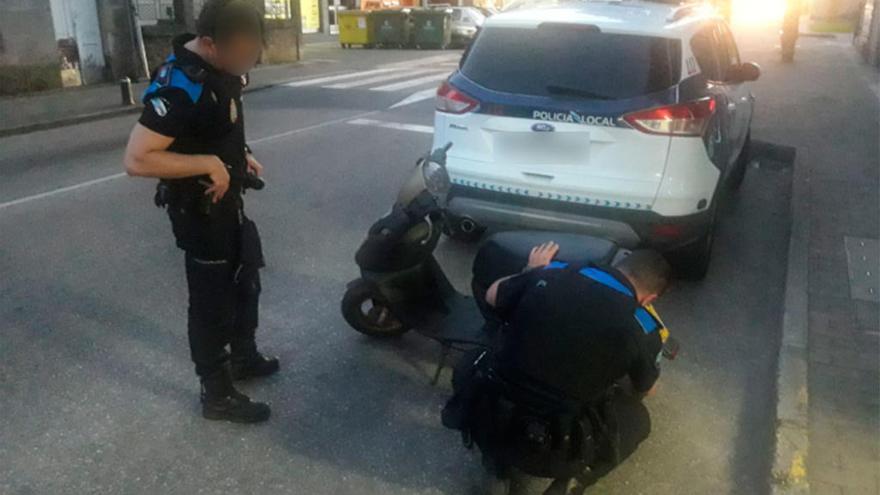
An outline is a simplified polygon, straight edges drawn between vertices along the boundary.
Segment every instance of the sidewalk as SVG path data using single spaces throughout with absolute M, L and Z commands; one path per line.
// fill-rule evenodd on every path
M 797 425 L 787 424 L 798 404 L 805 404 L 803 436 L 809 446 L 804 463 L 795 454 L 787 471 L 777 473 L 775 491 L 782 493 L 811 493 L 815 495 L 880 494 L 880 452 L 878 446 L 880 427 L 880 282 L 880 189 L 880 151 L 878 147 L 878 74 L 860 63 L 846 35 L 833 38 L 800 38 L 794 64 L 782 65 L 778 60 L 778 51 L 753 52 L 765 69 L 757 92 L 760 127 L 753 127 L 753 134 L 797 148 L 794 182 L 792 252 L 801 251 L 800 263 L 791 259 L 787 303 L 803 301 L 803 318 L 797 318 L 797 308 L 786 307 L 786 325 L 798 327 L 783 337 L 783 364 L 800 345 L 807 376 L 799 379 L 806 387 L 784 390 L 784 376 L 780 383 L 780 429 L 791 428 L 797 438 Z
M 147 82 L 134 82 L 131 87 L 136 105 L 128 106 L 122 104 L 121 91 L 118 84 L 108 83 L 65 89 L 61 89 L 26 95 L 0 98 L 0 137 L 75 124 L 139 111 L 141 107 L 139 99 L 148 84 Z M 295 63 L 264 66 L 259 67 L 251 72 L 251 82 L 246 92 L 268 87 L 288 81 L 299 75 L 299 70 L 309 65 L 329 61 L 321 59 L 310 60 L 310 56 L 304 55 L 304 60 Z M 327 35 L 305 35 L 303 49 L 304 54 L 310 53 L 309 46 L 318 47 L 331 46 L 335 38 Z

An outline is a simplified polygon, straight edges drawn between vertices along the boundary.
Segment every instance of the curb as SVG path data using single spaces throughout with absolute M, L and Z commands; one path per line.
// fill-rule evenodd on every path
M 792 218 L 784 300 L 783 326 L 776 385 L 777 391 L 775 446 L 770 484 L 772 495 L 808 495 L 810 491 L 806 466 L 809 447 L 808 420 L 807 344 L 808 314 L 807 280 L 809 230 L 807 197 L 808 180 L 800 175 L 795 161 L 792 186 L 791 211 Z
M 10 128 L 0 129 L 0 138 L 40 131 L 111 118 L 118 116 L 139 112 L 142 108 L 141 104 L 86 114 L 50 121 Z

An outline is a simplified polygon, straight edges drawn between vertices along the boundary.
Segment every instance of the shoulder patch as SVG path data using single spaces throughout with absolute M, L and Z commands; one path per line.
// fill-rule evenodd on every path
M 150 99 L 149 102 L 158 116 L 163 117 L 167 115 L 170 105 L 170 103 L 164 98 L 156 96 Z

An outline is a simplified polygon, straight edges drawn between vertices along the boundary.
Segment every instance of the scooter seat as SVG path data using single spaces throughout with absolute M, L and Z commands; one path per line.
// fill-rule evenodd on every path
M 561 247 L 555 259 L 572 265 L 601 264 L 610 264 L 620 248 L 612 241 L 587 235 L 544 231 L 507 231 L 494 234 L 487 238 L 479 250 L 474 261 L 472 285 L 474 297 L 483 315 L 490 321 L 494 319 L 491 309 L 485 304 L 485 292 L 492 283 L 500 278 L 518 273 L 526 265 L 531 250 L 536 246 L 549 241 L 555 242 Z

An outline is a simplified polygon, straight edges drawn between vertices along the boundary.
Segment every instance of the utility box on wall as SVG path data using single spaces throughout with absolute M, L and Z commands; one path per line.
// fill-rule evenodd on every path
M 301 53 L 300 49 L 302 29 L 300 1 L 296 0 L 264 0 L 261 6 L 265 16 L 265 40 L 266 44 L 263 55 L 262 62 L 268 64 L 288 63 L 298 61 Z

